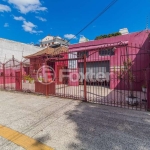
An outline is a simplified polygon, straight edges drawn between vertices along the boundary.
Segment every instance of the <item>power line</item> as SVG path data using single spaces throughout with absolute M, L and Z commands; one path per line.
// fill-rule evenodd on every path
M 76 34 L 69 40 L 65 43 L 67 44 L 78 35 L 82 32 L 95 21 L 101 16 L 109 9 L 119 0 L 113 0 L 110 4 L 101 11 L 96 17 L 92 20 L 84 27 Z M 59 49 L 58 47 L 57 51 Z M 61 48 L 61 47 L 60 46 L 60 48 Z
M 84 27 L 76 34 L 73 36 L 75 37 L 73 37 L 65 43 L 67 44 L 73 39 L 87 28 L 95 21 L 102 15 L 110 8 L 119 0 L 114 0 L 105 8 L 92 20 Z M 22 52 L 24 51 L 15 50 L 14 51 Z M 10 50 L 7 48 L 5 48 L 5 50 Z M 2 48 L 2 47 L 1 46 L 1 48 Z M 58 49 L 57 48 L 57 50 L 58 50 Z
M 146 29 L 148 32 L 149 24 L 149 16 L 147 16 L 147 18 Z
M 82 32 L 95 21 L 101 16 L 109 9 L 119 0 L 114 0 L 105 8 L 92 20 L 84 27 L 76 34 L 75 35 L 74 37 L 69 40 L 68 41 L 66 44 L 68 43 L 78 35 Z

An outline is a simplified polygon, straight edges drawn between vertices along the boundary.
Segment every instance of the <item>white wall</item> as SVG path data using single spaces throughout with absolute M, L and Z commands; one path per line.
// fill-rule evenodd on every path
M 129 34 L 128 28 L 122 28 L 124 29 L 120 29 L 119 32 L 123 35 Z
M 25 58 L 22 57 L 22 55 L 25 56 L 30 55 L 37 52 L 41 50 L 42 48 L 31 45 L 26 44 L 13 41 L 0 38 L 0 62 L 4 63 L 5 60 L 5 62 L 13 57 L 11 56 L 14 55 L 15 59 L 18 59 L 16 60 L 20 61 Z
M 54 37 L 52 36 L 47 36 L 41 40 L 43 41 L 41 42 L 50 41 L 48 40 L 53 40 Z
M 90 40 L 84 37 L 85 36 L 81 36 L 79 40 L 79 44 L 80 43 L 88 42 Z

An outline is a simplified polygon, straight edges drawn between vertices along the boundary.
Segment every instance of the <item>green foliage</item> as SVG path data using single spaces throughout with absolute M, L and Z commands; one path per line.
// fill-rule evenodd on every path
M 26 75 L 22 78 L 25 80 L 28 80 L 30 77 L 30 75 Z
M 38 79 L 41 83 L 42 81 L 42 77 L 39 77 Z
M 31 75 L 27 75 L 23 77 L 24 79 L 25 80 L 30 82 L 28 83 L 31 83 L 35 80 L 31 77 L 29 76 Z
M 104 39 L 104 38 L 108 38 L 121 35 L 121 33 L 119 32 L 115 32 L 117 33 L 113 33 L 106 35 L 101 35 L 96 37 L 95 40 Z
M 145 84 L 142 85 L 143 88 L 147 88 L 147 85 Z

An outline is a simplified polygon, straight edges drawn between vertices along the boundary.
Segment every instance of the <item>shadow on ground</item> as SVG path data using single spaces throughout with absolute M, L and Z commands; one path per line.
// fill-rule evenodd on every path
M 132 150 L 149 150 L 150 148 L 150 113 L 146 112 L 135 111 L 131 110 L 111 107 L 103 106 L 98 106 L 93 104 L 83 103 L 79 103 L 73 111 L 69 111 L 64 115 L 67 115 L 67 119 L 74 123 L 76 126 L 75 130 L 76 134 L 76 140 L 75 140 L 68 145 L 68 149 L 72 150 L 76 149 L 77 150 Z M 69 126 L 69 123 L 66 128 L 67 128 L 69 133 L 70 124 Z
M 33 146 L 39 149 L 40 150 L 45 150 L 43 148 L 43 144 L 41 143 L 44 143 L 51 139 L 49 135 L 47 134 L 42 136 L 41 136 L 37 138 L 34 139 L 38 142 L 36 142 L 31 146 Z

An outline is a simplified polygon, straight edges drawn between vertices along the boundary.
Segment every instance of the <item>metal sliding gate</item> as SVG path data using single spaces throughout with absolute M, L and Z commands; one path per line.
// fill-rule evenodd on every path
M 85 91 L 84 89 L 84 85 L 83 81 L 82 83 L 79 82 L 80 78 L 79 74 L 79 69 L 77 65 L 78 61 L 83 61 L 83 58 L 80 57 L 80 58 L 61 59 L 59 59 L 55 61 L 56 65 L 55 70 L 55 94 L 50 94 L 53 95 L 61 97 L 75 99 L 84 100 Z
M 148 70 L 150 70 L 150 54 L 144 49 L 140 49 L 139 47 L 127 46 L 115 48 L 106 48 L 95 51 L 89 51 L 88 55 L 86 55 L 86 69 L 85 67 L 86 73 L 86 86 L 85 91 L 86 95 L 85 99 L 89 102 L 107 105 L 125 108 L 139 110 L 150 110 L 150 89 L 149 85 L 150 79 L 150 75 Z M 83 68 L 83 65 L 80 66 Z
M 61 59 L 57 60 L 62 66 L 57 65 L 55 84 L 56 82 L 56 93 L 51 95 L 69 98 L 82 100 L 84 101 L 106 105 L 131 109 L 140 110 L 147 110 L 150 108 L 149 99 L 149 79 L 150 77 L 148 72 L 150 65 L 150 55 L 146 50 L 141 50 L 137 47 L 122 46 L 116 49 L 111 48 L 99 50 L 82 52 L 82 55 L 76 52 L 77 58 L 69 58 L 65 60 Z
M 150 110 L 150 54 L 145 50 L 137 47 L 121 46 L 116 48 L 117 47 L 103 48 L 94 50 L 78 52 L 74 52 L 62 53 L 61 55 L 46 59 L 45 64 L 52 69 L 51 71 L 48 69 L 43 70 L 43 63 L 36 62 L 32 62 L 32 63 L 28 60 L 23 62 L 19 62 L 15 60 L 10 60 L 5 63 L 0 63 L 0 89 L 15 91 L 20 91 L 24 92 L 33 93 L 43 94 L 47 96 L 56 96 L 66 98 L 76 99 L 88 102 L 106 105 L 119 107 L 138 110 Z M 43 72 L 47 74 L 46 76 L 47 80 L 40 76 Z M 52 81 L 51 76 L 50 78 L 52 72 L 54 73 Z M 36 76 L 39 74 L 39 77 Z
M 4 89 L 4 67 L 2 63 L 0 61 L 0 88 L 1 90 Z
M 21 81 L 22 83 L 21 74 L 21 69 L 22 69 L 20 65 L 20 64 L 21 63 L 16 60 L 13 59 L 8 61 L 4 64 L 3 65 L 3 87 L 5 90 L 12 91 L 21 91 L 21 83 L 22 85 Z

